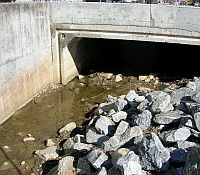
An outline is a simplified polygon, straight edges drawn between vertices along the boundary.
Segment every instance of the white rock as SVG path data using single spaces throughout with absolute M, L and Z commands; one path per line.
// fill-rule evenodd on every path
M 67 131 L 70 132 L 74 129 L 76 128 L 76 124 L 74 122 L 70 122 L 72 123 L 69 123 L 59 130 L 59 133 L 62 133 Z
M 21 165 L 25 165 L 25 161 L 23 161 L 19 164 Z
M 119 73 L 117 76 L 116 74 L 115 81 L 115 82 L 119 82 L 123 80 L 122 77 L 121 73 L 120 75 Z
M 35 141 L 35 138 L 33 137 L 26 137 L 28 138 L 24 138 L 23 141 L 23 142 L 30 141 Z
M 118 122 L 122 120 L 125 120 L 127 117 L 127 113 L 123 111 L 120 111 L 116 113 L 112 115 L 111 114 L 112 119 L 114 122 Z
M 47 139 L 45 145 L 48 147 L 56 145 L 55 144 L 52 139 Z
M 55 146 L 50 146 L 52 147 L 48 147 L 42 150 L 39 150 L 35 151 L 35 154 L 41 159 L 45 161 L 52 160 L 54 160 L 58 158 L 59 156 L 56 151 L 57 149 L 57 147 Z
M 138 80 L 140 81 L 144 81 L 149 77 L 147 76 L 142 76 L 142 75 L 138 77 Z

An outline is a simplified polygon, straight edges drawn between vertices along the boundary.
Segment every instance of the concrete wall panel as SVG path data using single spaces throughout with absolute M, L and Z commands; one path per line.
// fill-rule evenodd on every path
M 0 4 L 0 123 L 6 120 L 14 111 L 22 106 L 50 83 L 53 81 L 52 74 L 52 61 L 50 33 L 49 12 L 49 8 L 48 4 L 38 3 L 32 4 Z

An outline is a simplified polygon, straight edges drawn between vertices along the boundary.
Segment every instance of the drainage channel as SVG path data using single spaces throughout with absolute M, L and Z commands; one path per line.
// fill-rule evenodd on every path
M 85 56 L 90 61 L 86 64 L 85 69 L 80 72 L 81 76 L 75 78 L 66 85 L 51 86 L 44 92 L 40 94 L 24 107 L 16 112 L 12 117 L 0 126 L 0 138 L 1 142 L 0 161 L 0 174 L 40 174 L 42 170 L 44 175 L 59 161 L 50 161 L 46 167 L 43 161 L 33 154 L 34 151 L 46 148 L 44 140 L 51 138 L 59 150 L 59 144 L 64 140 L 70 137 L 68 133 L 62 134 L 58 134 L 59 129 L 71 122 L 75 122 L 78 128 L 76 129 L 77 133 L 82 129 L 91 118 L 92 114 L 99 104 L 105 102 L 108 95 L 116 97 L 127 94 L 131 90 L 138 92 L 147 92 L 157 90 L 173 90 L 186 85 L 195 76 L 199 76 L 198 67 L 195 63 L 195 54 L 199 47 L 182 45 L 129 41 L 97 39 L 88 39 L 84 38 L 79 41 L 76 53 L 77 58 Z M 174 50 L 178 54 L 174 55 Z M 174 60 L 178 60 L 178 65 Z M 146 75 L 146 77 L 141 77 L 141 75 Z

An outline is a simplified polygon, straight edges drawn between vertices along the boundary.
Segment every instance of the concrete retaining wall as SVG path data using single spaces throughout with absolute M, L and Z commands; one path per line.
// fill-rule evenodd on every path
M 49 16 L 49 8 L 48 4 L 38 3 L 32 4 L 0 4 L 0 123 L 6 120 L 14 111 L 22 106 L 50 83 L 53 81 L 52 74 L 52 61 Z

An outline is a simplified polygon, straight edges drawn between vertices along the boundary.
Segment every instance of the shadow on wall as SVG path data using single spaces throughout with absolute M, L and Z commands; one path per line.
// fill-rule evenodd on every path
M 133 41 L 121 40 L 101 39 L 79 38 L 74 38 L 71 43 L 68 47 L 70 52 L 73 56 L 75 63 L 80 74 L 88 74 L 92 72 L 110 72 L 116 74 L 131 75 L 135 76 L 152 73 L 157 74 L 161 80 L 165 81 L 169 81 L 171 80 L 161 77 L 171 77 L 171 79 L 184 78 L 191 78 L 194 76 L 200 76 L 199 67 L 197 63 L 197 57 L 200 47 L 196 46 L 176 44 L 161 43 L 151 42 Z

